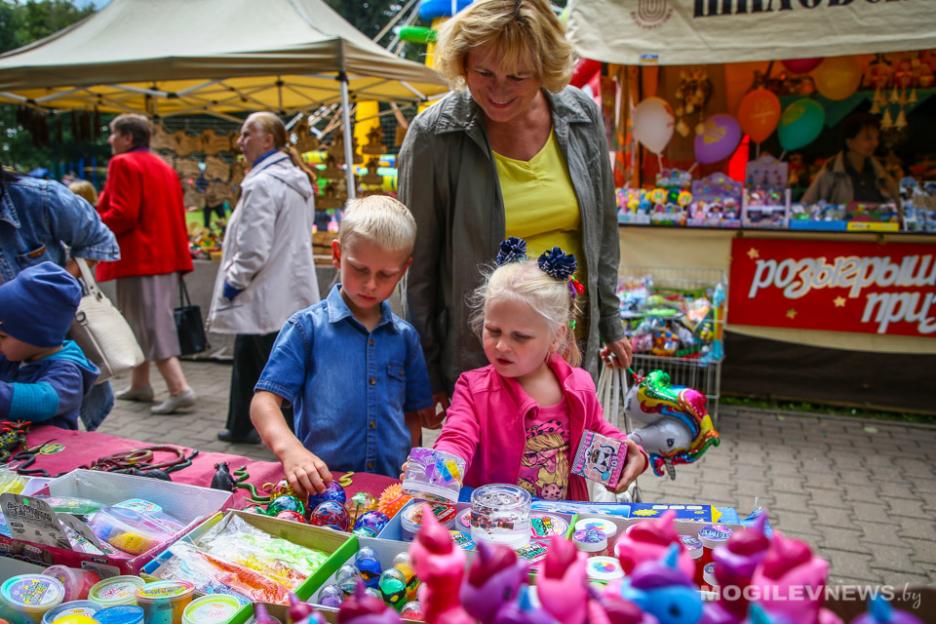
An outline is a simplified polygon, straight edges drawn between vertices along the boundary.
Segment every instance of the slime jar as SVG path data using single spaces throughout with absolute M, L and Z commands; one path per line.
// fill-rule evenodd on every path
M 92 570 L 77 568 L 73 568 L 61 565 L 54 565 L 45 569 L 42 574 L 56 578 L 62 583 L 65 589 L 65 595 L 64 599 L 66 602 L 86 599 L 91 588 L 101 580 L 99 575 Z
M 402 488 L 405 493 L 415 497 L 451 503 L 457 503 L 465 469 L 465 462 L 461 457 L 445 452 L 423 447 L 416 447 L 411 449 L 406 461 L 406 470 L 403 477 Z
M 590 557 L 599 556 L 606 556 L 608 553 L 608 537 L 604 532 L 598 529 L 592 527 L 581 529 L 575 531 L 572 538 L 573 543 L 578 550 L 585 553 Z
M 531 514 L 531 536 L 535 539 L 547 539 L 552 537 L 565 535 L 569 527 L 568 522 L 560 516 L 554 514 L 539 512 L 535 512 Z
M 609 556 L 595 556 L 588 559 L 586 563 L 586 573 L 589 580 L 605 584 L 618 579 L 623 579 L 625 575 L 620 563 L 617 558 Z
M 144 612 L 141 607 L 134 605 L 119 605 L 100 610 L 95 614 L 94 619 L 100 624 L 144 624 Z
M 704 567 L 708 564 L 713 562 L 713 557 L 712 553 L 715 548 L 725 545 L 733 533 L 732 529 L 723 525 L 712 525 L 704 527 L 698 531 L 698 538 L 701 542 L 703 547 L 703 552 L 701 558 L 696 561 L 697 567 Z
M 193 584 L 185 581 L 167 580 L 162 580 L 149 583 L 137 590 L 137 604 L 144 609 L 144 618 L 147 624 L 181 624 L 184 610 L 192 600 L 194 589 Z
M 216 594 L 204 596 L 193 601 L 186 606 L 183 613 L 182 624 L 225 624 L 241 609 L 242 603 L 232 595 Z
M 681 534 L 680 539 L 688 554 L 695 561 L 695 574 L 693 579 L 696 585 L 700 587 L 704 584 L 703 573 L 703 565 L 701 561 L 704 549 L 703 544 L 700 540 L 695 537 Z
M 507 484 L 491 484 L 477 487 L 471 494 L 471 510 L 470 521 L 472 538 L 476 541 L 504 544 L 512 548 L 519 548 L 527 544 L 531 537 L 530 509 L 531 499 L 529 492 L 515 485 Z
M 94 614 L 101 608 L 98 605 L 88 600 L 75 600 L 68 602 L 64 602 L 45 613 L 42 620 L 42 624 L 52 624 L 60 618 L 76 615 L 93 618 Z
M 424 504 L 429 506 L 433 514 L 442 526 L 446 528 L 451 528 L 454 522 L 456 515 L 455 506 L 444 503 L 432 502 L 418 502 L 409 505 L 402 510 L 401 515 L 401 539 L 408 542 L 413 540 L 420 529 L 422 522 L 422 513 Z
M 610 520 L 602 518 L 586 518 L 578 520 L 575 524 L 575 531 L 592 528 L 601 532 L 606 536 L 609 544 L 613 544 L 618 531 L 617 525 Z
M 35 622 L 39 623 L 46 612 L 60 604 L 63 600 L 66 590 L 60 581 L 52 577 L 39 574 L 25 574 L 11 577 L 0 585 L 0 598 L 5 605 Z
M 89 600 L 99 605 L 102 609 L 116 606 L 137 604 L 136 596 L 137 590 L 146 585 L 144 580 L 136 576 L 123 575 L 103 580 L 93 586 L 89 591 L 88 596 Z

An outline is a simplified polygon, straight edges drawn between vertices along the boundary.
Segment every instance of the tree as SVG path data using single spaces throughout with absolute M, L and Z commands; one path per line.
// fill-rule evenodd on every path
M 36 129 L 44 125 L 49 131 L 49 145 L 37 145 L 37 139 L 43 138 L 32 134 L 18 121 L 18 107 L 14 105 L 0 105 L 0 162 L 24 170 L 28 170 L 39 166 L 48 167 L 54 162 L 71 161 L 82 157 L 103 159 L 110 153 L 106 145 L 83 141 L 75 141 L 72 132 L 73 122 L 68 111 L 50 111 L 45 114 L 45 124 L 36 124 Z M 93 5 L 80 9 L 67 0 L 35 0 L 8 2 L 0 0 L 0 52 L 7 52 L 48 36 L 87 17 L 94 12 Z M 34 121 L 41 111 L 33 111 L 30 116 Z

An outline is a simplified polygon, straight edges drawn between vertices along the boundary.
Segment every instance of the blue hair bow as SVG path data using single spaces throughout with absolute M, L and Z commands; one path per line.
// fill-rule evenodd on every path
M 568 280 L 574 275 L 577 265 L 574 254 L 566 254 L 557 246 L 540 255 L 537 262 L 539 268 L 552 278 L 562 281 Z
M 526 249 L 527 245 L 525 240 L 515 237 L 510 237 L 500 243 L 498 252 L 495 260 L 496 266 L 502 266 L 509 263 L 521 261 L 526 259 Z

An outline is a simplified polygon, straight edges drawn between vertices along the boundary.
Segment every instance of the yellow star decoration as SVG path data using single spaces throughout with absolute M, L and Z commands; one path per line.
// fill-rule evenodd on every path
M 845 307 L 846 303 L 846 299 L 844 297 L 840 296 L 834 299 L 834 303 L 835 307 L 840 308 L 841 308 Z
M 752 246 L 747 253 L 748 257 L 753 260 L 759 258 L 759 252 L 757 248 L 753 247 Z
M 786 313 L 786 317 L 792 320 L 796 318 L 797 314 L 797 310 L 790 308 Z
M 657 510 L 649 509 L 641 509 L 634 511 L 634 515 L 639 516 L 654 516 L 658 515 Z

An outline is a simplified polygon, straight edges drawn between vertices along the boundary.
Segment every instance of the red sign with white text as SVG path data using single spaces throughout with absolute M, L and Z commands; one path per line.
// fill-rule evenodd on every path
M 936 337 L 936 245 L 784 239 L 758 239 L 745 237 L 733 239 L 729 295 L 729 320 L 731 324 L 930 337 Z

